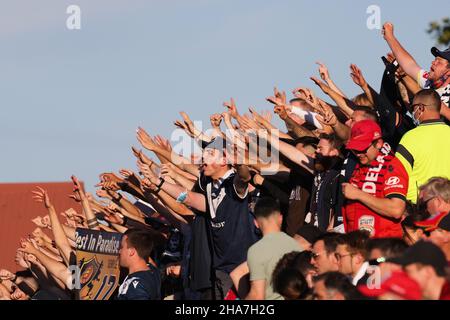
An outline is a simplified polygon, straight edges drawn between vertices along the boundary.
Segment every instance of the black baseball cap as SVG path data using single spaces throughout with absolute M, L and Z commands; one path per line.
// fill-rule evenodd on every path
M 217 137 L 204 147 L 206 148 L 204 149 L 216 149 L 220 151 L 222 151 L 226 150 L 232 146 L 227 139 L 224 139 L 220 137 Z
M 440 57 L 444 59 L 445 59 L 450 62 L 450 47 L 445 50 L 442 51 L 436 48 L 437 47 L 432 47 L 431 49 L 431 53 L 436 57 Z
M 416 263 L 432 266 L 435 270 L 436 274 L 440 276 L 445 276 L 446 274 L 445 270 L 448 265 L 448 263 L 444 254 L 441 249 L 432 243 L 428 241 L 421 240 L 416 243 L 412 246 L 407 249 L 401 257 L 393 258 L 387 261 L 404 266 Z
M 322 235 L 322 232 L 316 227 L 312 225 L 307 224 L 300 227 L 296 234 L 302 237 L 310 243 L 313 244 L 316 240 L 318 238 Z

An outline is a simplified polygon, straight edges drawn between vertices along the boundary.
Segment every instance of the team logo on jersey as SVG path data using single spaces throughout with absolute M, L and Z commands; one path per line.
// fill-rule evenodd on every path
M 397 176 L 393 176 L 391 177 L 386 181 L 386 185 L 391 186 L 399 184 L 400 180 Z
M 358 220 L 358 229 L 368 231 L 370 234 L 370 236 L 373 236 L 375 231 L 375 217 L 368 215 L 362 215 Z

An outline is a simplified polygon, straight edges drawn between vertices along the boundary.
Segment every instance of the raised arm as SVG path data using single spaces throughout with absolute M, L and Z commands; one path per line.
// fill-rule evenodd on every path
M 198 166 L 191 163 L 190 160 L 183 157 L 175 153 L 176 152 L 166 150 L 158 146 L 152 139 L 144 129 L 140 128 L 137 131 L 137 138 L 143 147 L 149 150 L 159 154 L 168 159 L 174 164 L 178 166 L 183 170 L 188 172 L 198 177 L 199 171 Z
M 382 33 L 384 38 L 391 49 L 395 57 L 399 64 L 406 73 L 407 74 L 414 79 L 417 79 L 418 74 L 421 69 L 413 57 L 405 50 L 397 39 L 394 34 L 394 27 L 392 23 L 386 22 L 383 26 Z
M 88 199 L 81 185 L 76 176 L 72 175 L 71 179 L 72 179 L 74 186 L 74 193 L 76 198 L 80 199 L 84 213 L 85 213 L 88 225 L 89 228 L 95 230 L 100 230 L 95 214 L 93 212 Z
M 33 254 L 42 264 L 46 269 L 49 272 L 54 276 L 61 281 L 67 286 L 72 283 L 72 276 L 68 268 L 62 263 L 58 262 L 47 256 L 34 247 L 30 242 L 26 241 L 22 241 L 21 245 L 23 249 L 18 249 L 26 253 Z
M 70 254 L 72 251 L 69 241 L 68 241 L 61 224 L 59 220 L 54 207 L 49 198 L 47 191 L 37 186 L 38 190 L 33 192 L 33 199 L 37 202 L 43 203 L 45 207 L 48 211 L 52 227 L 52 231 L 55 239 L 55 242 L 59 249 L 66 264 L 69 264 Z
M 327 83 L 330 88 L 345 98 L 347 98 L 345 94 L 340 90 L 334 82 L 329 75 L 328 69 L 325 64 L 324 64 L 320 62 L 317 62 L 315 63 L 319 65 L 319 72 L 321 79 Z
M 340 94 L 333 90 L 326 84 L 318 79 L 314 77 L 309 78 L 326 94 L 331 98 L 347 117 L 350 118 L 353 113 L 353 109 L 348 105 L 344 97 L 340 95 Z M 301 89 L 303 88 L 298 88 Z

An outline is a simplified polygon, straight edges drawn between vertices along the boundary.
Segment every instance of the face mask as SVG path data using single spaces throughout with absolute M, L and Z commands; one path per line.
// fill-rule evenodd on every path
M 316 154 L 315 162 L 316 166 L 316 168 L 320 171 L 324 170 L 323 171 L 327 170 L 331 168 L 337 163 L 340 158 L 335 156 L 330 156 L 332 157 L 326 156 L 321 155 L 323 154 Z
M 416 114 L 419 109 L 415 109 L 417 110 L 413 112 L 412 115 L 413 121 L 416 126 L 419 126 L 420 125 L 420 121 L 419 119 L 422 114 L 420 114 L 420 115 L 416 117 Z

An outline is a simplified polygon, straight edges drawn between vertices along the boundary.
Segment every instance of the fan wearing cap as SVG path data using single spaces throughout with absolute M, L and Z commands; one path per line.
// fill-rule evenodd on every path
M 394 156 L 389 145 L 383 141 L 380 127 L 376 122 L 369 120 L 358 121 L 352 128 L 351 135 L 346 147 L 355 154 L 359 161 L 348 183 L 342 183 L 342 189 L 346 201 L 343 212 L 346 233 L 357 230 L 367 230 L 372 237 L 402 237 L 402 229 L 400 223 L 406 207 L 406 195 L 408 184 L 408 176 L 405 169 L 398 159 Z
M 434 47 L 430 50 L 435 58 L 430 67 L 430 71 L 426 71 L 421 68 L 414 59 L 402 46 L 394 35 L 394 27 L 392 23 L 388 22 L 383 25 L 383 32 L 384 38 L 391 49 L 397 61 L 406 74 L 417 81 L 420 87 L 424 89 L 428 88 L 433 89 L 440 95 L 442 103 L 441 114 L 448 120 L 450 120 L 450 110 L 449 106 L 450 94 L 450 48 L 443 51 L 441 51 Z
M 430 234 L 429 239 L 443 251 L 450 266 L 450 180 L 440 177 L 436 177 L 429 180 L 427 184 L 423 185 L 420 189 L 420 196 L 419 205 L 422 209 L 427 211 L 431 216 L 429 219 L 415 223 L 416 225 L 425 229 Z
M 450 282 L 447 280 L 446 275 L 447 262 L 444 253 L 437 246 L 430 242 L 421 240 L 414 245 L 407 249 L 401 257 L 391 259 L 390 262 L 402 265 L 409 277 L 416 281 L 419 285 L 424 299 L 435 300 L 450 300 Z
M 234 283 L 228 274 L 246 260 L 248 248 L 257 240 L 254 231 L 254 225 L 252 225 L 251 214 L 248 209 L 248 181 L 251 177 L 248 173 L 248 168 L 237 164 L 233 167 L 230 162 L 234 163 L 236 159 L 232 159 L 231 146 L 227 140 L 217 137 L 205 147 L 202 154 L 202 166 L 201 175 L 198 181 L 198 188 L 200 192 L 189 191 L 178 185 L 172 184 L 161 179 L 158 186 L 180 202 L 201 212 L 205 213 L 209 244 L 211 249 L 213 276 L 215 276 L 214 287 L 214 292 L 216 299 L 223 300 Z M 242 177 L 245 173 L 248 180 L 244 181 Z
M 406 273 L 401 271 L 393 272 L 390 277 L 383 281 L 379 288 L 362 285 L 358 286 L 359 291 L 364 295 L 368 297 L 375 297 L 379 300 L 421 300 L 422 296 L 421 289 L 418 283 L 414 280 L 409 277 Z

